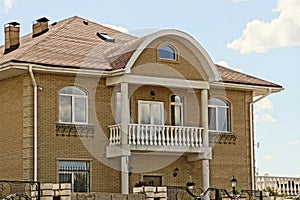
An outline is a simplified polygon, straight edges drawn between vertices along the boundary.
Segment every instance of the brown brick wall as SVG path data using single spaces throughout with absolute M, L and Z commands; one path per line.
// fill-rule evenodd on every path
M 148 47 L 144 50 L 134 64 L 132 71 L 133 74 L 154 76 L 155 77 L 159 77 L 178 78 L 192 80 L 204 80 L 204 75 L 201 69 L 201 63 L 197 60 L 193 51 L 192 51 L 185 45 L 177 39 L 175 39 L 172 37 L 166 37 L 166 36 L 157 39 L 150 43 Z M 177 57 L 175 61 L 165 60 L 158 58 L 158 53 L 157 48 L 164 44 L 168 44 L 175 48 L 177 53 Z M 199 68 L 201 70 L 195 70 Z
M 82 78 L 78 77 L 36 74 L 37 82 L 43 89 L 39 94 L 39 180 L 43 182 L 58 182 L 58 160 L 81 160 L 90 162 L 91 178 L 90 176 L 91 186 L 91 191 L 106 192 L 120 192 L 120 184 L 120 173 L 114 169 L 108 167 L 102 163 L 109 162 L 116 162 L 114 166 L 120 164 L 114 160 L 108 161 L 105 157 L 105 148 L 107 144 L 108 125 L 114 124 L 111 108 L 111 98 L 112 88 L 108 88 L 104 86 L 104 82 L 102 79 L 99 84 L 97 78 Z M 66 86 L 76 85 L 87 91 L 89 95 L 89 124 L 94 125 L 95 130 L 94 135 L 86 137 L 70 136 L 56 135 L 56 124 L 58 121 L 58 94 L 60 89 Z M 101 159 L 106 161 L 99 162 Z
M 118 91 L 119 87 L 106 87 L 104 78 L 84 76 L 80 77 L 61 75 L 35 73 L 38 85 L 42 88 L 38 95 L 38 174 L 38 179 L 42 182 L 58 182 L 58 160 L 81 160 L 90 162 L 90 183 L 92 192 L 121 192 L 120 171 L 120 158 L 106 159 L 106 147 L 108 143 L 108 125 L 115 124 L 113 115 L 114 99 L 114 92 Z M 0 178 L 17 179 L 33 179 L 33 173 L 33 91 L 30 76 L 27 74 L 22 76 L 16 77 L 2 81 L 0 90 L 1 94 L 8 94 L 0 100 L 1 134 L 1 141 L 9 146 L 2 147 L 6 150 L 0 152 L 1 157 L 0 162 Z M 229 102 L 231 110 L 231 131 L 237 135 L 236 144 L 216 144 L 213 148 L 213 158 L 210 162 L 211 186 L 216 187 L 228 188 L 230 180 L 233 174 L 238 179 L 240 188 L 249 189 L 251 185 L 250 167 L 249 106 L 252 96 L 251 92 L 228 90 L 212 90 L 208 96 L 213 97 L 222 97 Z M 206 79 L 197 71 L 195 66 L 202 66 L 187 46 L 175 39 L 163 37 L 152 42 L 135 63 L 132 72 L 135 74 L 174 78 L 183 78 L 191 80 L 201 80 Z M 185 185 L 191 175 L 197 185 L 202 186 L 202 161 L 188 162 L 186 155 L 169 155 L 157 156 L 145 154 L 133 154 L 129 161 L 138 160 L 140 164 L 133 167 L 136 172 L 130 176 L 130 189 L 139 179 L 139 173 L 144 171 L 144 175 L 161 175 L 163 179 L 163 185 Z M 87 91 L 89 99 L 89 124 L 94 126 L 94 134 L 82 137 L 71 135 L 57 134 L 56 125 L 58 121 L 58 93 L 62 87 L 76 85 Z M 184 101 L 184 126 L 201 126 L 201 108 L 200 90 L 194 90 L 167 88 L 162 86 L 150 86 L 146 85 L 138 86 L 129 85 L 131 119 L 137 124 L 138 118 L 138 100 L 153 100 L 150 94 L 151 90 L 155 92 L 155 101 L 164 101 L 165 111 L 165 124 L 170 124 L 170 95 L 174 94 L 181 95 Z M 164 61 L 157 59 L 157 47 L 167 41 L 178 50 L 178 58 L 175 62 L 171 61 Z M 180 170 L 177 177 L 173 177 L 173 172 L 176 167 Z M 7 172 L 11 169 L 16 170 L 11 177 Z M 166 160 L 170 162 L 161 168 L 161 164 Z M 155 169 L 149 172 L 146 168 Z M 8 162 L 6 158 L 11 158 Z
M 23 76 L 20 76 L 0 81 L 0 92 L 1 96 L 0 101 L 0 142 L 1 140 L 0 149 L 0 179 L 9 179 L 22 180 L 23 178 L 22 148 L 23 144 L 22 128 L 23 116 L 22 108 L 23 104 Z
M 251 160 L 250 155 L 250 139 L 249 104 L 252 99 L 252 94 L 253 93 L 249 92 L 226 90 L 226 99 L 230 105 L 231 131 L 232 133 L 236 134 L 237 139 L 235 144 L 216 144 L 213 148 L 213 158 L 210 162 L 210 166 L 211 172 L 212 177 L 211 184 L 216 187 L 227 188 L 230 186 L 229 182 L 233 174 L 238 180 L 238 187 L 241 189 L 251 189 L 251 173 L 250 164 Z M 223 97 L 225 91 L 210 91 L 210 97 Z

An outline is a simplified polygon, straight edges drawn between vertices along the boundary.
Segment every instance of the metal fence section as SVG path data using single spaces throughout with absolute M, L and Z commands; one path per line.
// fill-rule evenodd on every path
M 167 186 L 167 192 L 168 200 L 176 200 L 177 198 L 177 196 L 178 192 L 183 191 L 185 191 L 186 187 L 184 186 Z
M 7 200 L 13 199 L 26 200 L 40 200 L 40 184 L 39 182 L 21 181 L 0 180 L 0 199 Z

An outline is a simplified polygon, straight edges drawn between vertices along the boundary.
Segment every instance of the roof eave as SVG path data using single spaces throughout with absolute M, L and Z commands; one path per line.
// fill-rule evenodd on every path
M 282 86 L 278 85 L 274 86 L 270 85 L 259 85 L 243 83 L 239 83 L 223 82 L 214 82 L 210 83 L 210 85 L 211 88 L 222 88 L 239 90 L 248 91 L 252 91 L 254 96 L 264 95 L 270 93 L 276 93 L 284 90 L 284 88 Z
M 47 65 L 35 63 L 16 61 L 11 60 L 11 61 L 3 63 L 0 65 L 0 69 L 1 75 L 0 79 L 2 79 L 19 75 L 23 73 L 25 73 L 24 70 L 28 71 L 29 66 L 31 66 L 33 70 L 33 71 L 47 73 L 73 75 L 78 75 L 99 76 L 113 76 L 117 75 L 124 74 L 125 69 L 121 68 L 122 69 L 112 70 L 90 69 L 71 66 L 61 66 Z

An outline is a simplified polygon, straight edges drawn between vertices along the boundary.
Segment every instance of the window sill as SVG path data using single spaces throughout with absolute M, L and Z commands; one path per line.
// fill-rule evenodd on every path
M 93 137 L 95 129 L 94 130 L 94 125 L 88 124 L 78 124 L 60 123 L 56 123 L 56 135 L 59 136 L 70 136 L 89 137 Z
M 176 59 L 177 60 L 168 59 L 158 58 L 158 62 L 170 63 L 179 64 L 180 62 Z

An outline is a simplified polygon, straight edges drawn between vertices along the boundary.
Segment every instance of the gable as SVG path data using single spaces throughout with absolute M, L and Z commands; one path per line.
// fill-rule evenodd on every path
M 207 53 L 201 45 L 188 34 L 175 30 L 162 30 L 147 36 L 146 36 L 144 40 L 133 54 L 125 67 L 125 73 L 133 73 L 133 74 L 157 76 L 172 78 L 179 78 L 191 80 L 211 81 L 219 81 L 219 75 L 216 67 Z M 177 55 L 175 60 L 166 60 L 158 58 L 158 53 L 157 49 L 162 45 L 169 45 L 175 49 Z

